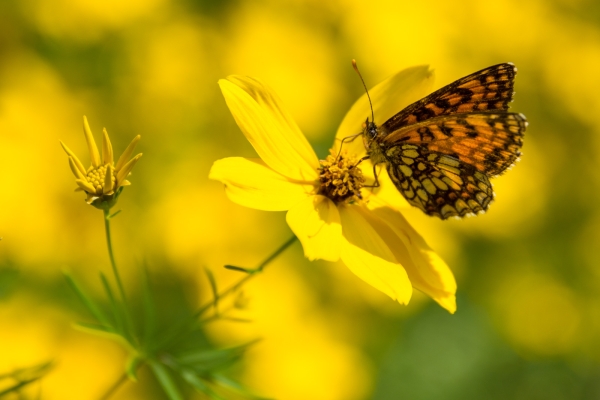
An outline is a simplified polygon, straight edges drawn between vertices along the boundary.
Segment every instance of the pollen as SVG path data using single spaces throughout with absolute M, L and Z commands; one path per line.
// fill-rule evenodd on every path
M 362 171 L 357 165 L 357 160 L 353 157 L 345 157 L 345 154 L 341 154 L 337 157 L 332 154 L 325 159 L 320 161 L 321 168 L 319 168 L 320 176 L 320 181 L 319 194 L 323 195 L 327 197 L 337 204 L 355 202 L 362 199 L 360 190 L 364 185 L 365 180 L 363 176 Z

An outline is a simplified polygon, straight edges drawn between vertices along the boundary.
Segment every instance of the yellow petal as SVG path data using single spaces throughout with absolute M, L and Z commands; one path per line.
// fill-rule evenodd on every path
M 76 178 L 82 180 L 86 180 L 86 178 L 77 165 L 75 160 L 71 155 L 69 158 L 69 165 Z
M 228 106 L 237 124 L 258 154 L 273 170 L 289 178 L 299 180 L 314 180 L 317 176 L 318 160 L 314 151 L 296 124 L 286 111 L 275 93 L 265 85 L 257 80 L 251 78 L 238 76 L 231 76 L 226 80 L 220 80 L 219 84 Z
M 375 120 L 378 126 L 410 104 L 424 97 L 430 92 L 433 85 L 434 75 L 428 66 L 416 66 L 402 70 L 369 90 L 373 105 Z M 362 132 L 362 126 L 367 117 L 371 120 L 371 112 L 366 92 L 354 104 L 344 118 L 337 131 L 334 148 L 338 148 L 341 139 Z M 344 145 L 344 149 L 350 154 L 359 155 L 365 153 L 362 136 L 352 142 Z
M 86 192 L 95 194 L 96 192 L 96 188 L 90 183 L 84 180 L 78 179 L 75 180 L 75 181 L 78 186 Z
M 100 158 L 98 150 L 90 128 L 87 120 L 86 116 L 83 117 L 84 129 L 84 133 L 86 141 L 87 142 L 91 160 L 92 165 L 96 168 L 100 166 Z
M 117 186 L 121 186 L 119 182 L 121 182 L 125 180 L 125 179 L 129 174 L 137 162 L 142 156 L 142 153 L 141 153 L 137 155 L 122 167 L 122 169 L 118 171 L 116 181 Z
M 305 256 L 310 260 L 321 259 L 329 261 L 337 261 L 340 257 L 340 246 L 342 238 L 342 230 L 338 211 L 334 203 L 325 196 L 315 195 L 307 198 L 302 201 L 289 210 L 286 216 L 286 220 L 291 229 L 301 242 L 304 250 Z
M 84 175 L 86 174 L 86 170 L 82 163 L 80 161 L 72 151 L 61 141 L 60 142 L 60 143 L 64 150 L 68 155 L 69 157 L 73 158 L 73 160 L 78 170 Z
M 424 240 L 405 219 L 401 213 L 388 208 L 379 208 L 371 212 L 375 217 L 372 223 L 379 234 L 393 251 L 396 258 L 404 267 L 414 287 L 428 295 L 452 314 L 456 311 L 456 282 L 451 271 L 445 262 L 428 246 Z
M 351 271 L 366 282 L 402 304 L 408 304 L 412 294 L 412 285 L 405 270 L 396 260 L 391 250 L 371 224 L 371 218 L 366 210 L 359 206 L 349 206 L 345 207 L 338 207 L 342 224 L 343 237 L 340 257 Z
M 113 167 L 112 165 L 108 165 L 106 169 L 106 171 L 103 184 L 103 193 L 108 195 L 112 194 L 113 190 L 113 184 L 112 180 L 113 172 Z
M 314 184 L 301 184 L 292 182 L 284 176 L 272 170 L 261 159 L 247 159 L 240 157 L 233 157 L 219 160 L 214 163 L 209 174 L 210 179 L 217 180 L 225 184 L 227 196 L 234 202 L 247 207 L 268 211 L 286 211 L 307 197 L 314 189 Z
M 141 137 L 140 135 L 137 135 L 128 146 L 124 152 L 123 152 L 115 166 L 115 171 L 119 172 L 128 161 L 133 153 L 134 150 Z
M 106 164 L 113 164 L 113 151 L 112 147 L 106 128 L 104 128 L 103 131 L 103 163 Z

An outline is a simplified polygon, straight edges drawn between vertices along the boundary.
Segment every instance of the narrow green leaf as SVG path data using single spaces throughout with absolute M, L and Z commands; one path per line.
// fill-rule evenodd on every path
M 230 265 L 224 265 L 224 268 L 231 270 L 233 270 L 246 273 L 248 274 L 252 274 L 256 272 L 256 270 L 254 269 L 250 269 L 236 266 Z
M 208 373 L 213 373 L 218 370 L 226 368 L 230 366 L 239 360 L 247 346 L 247 345 L 226 349 L 200 349 L 192 350 L 180 353 L 175 356 L 177 364 L 192 369 L 197 373 L 203 374 Z
M 216 313 L 218 314 L 218 304 L 219 296 L 216 281 L 213 274 L 209 269 L 205 267 L 204 269 L 209 281 L 211 288 L 213 296 L 213 305 Z
M 160 363 L 156 361 L 150 361 L 149 364 L 154 374 L 170 400 L 184 400 L 178 389 L 176 385 L 165 366 Z
M 252 393 L 246 388 L 239 383 L 223 375 L 219 374 L 213 374 L 212 379 L 214 383 L 223 387 L 227 389 L 235 392 L 247 398 L 254 400 L 273 400 L 271 399 L 257 396 Z
M 67 272 L 63 271 L 67 281 L 79 297 L 80 299 L 92 314 L 102 325 L 107 326 L 112 326 L 107 316 L 102 312 L 100 308 L 86 293 L 77 283 L 73 277 Z
M 218 350 L 212 349 L 208 350 L 204 349 L 205 350 L 196 350 L 187 352 L 182 354 L 177 357 L 177 360 L 183 365 L 194 365 L 205 364 L 205 365 L 217 363 L 221 363 L 231 358 L 230 352 L 223 350 Z
M 208 393 L 212 390 L 192 371 L 188 369 L 183 369 L 181 373 L 182 378 L 192 386 L 198 390 L 203 393 Z
M 7 394 L 14 392 L 16 392 L 25 386 L 40 379 L 42 377 L 37 377 L 28 380 L 22 381 L 4 390 L 0 391 L 0 397 Z
M 80 328 L 85 331 L 91 331 L 104 337 L 106 334 L 119 335 L 119 333 L 114 328 L 105 326 L 100 324 L 83 322 L 75 322 L 76 327 Z
M 25 386 L 42 378 L 52 366 L 52 360 L 44 363 L 30 367 L 18 369 L 8 373 L 0 375 L 0 379 L 11 379 L 20 381 L 13 385 L 0 391 L 0 397 L 10 393 L 18 391 Z
M 246 389 L 239 384 L 239 383 L 232 380 L 222 375 L 218 374 L 213 374 L 212 377 L 215 382 L 227 388 L 232 389 L 239 392 L 246 392 Z
M 53 363 L 52 361 L 48 361 L 43 363 L 29 367 L 22 368 L 16 369 L 8 373 L 2 374 L 0 375 L 0 379 L 12 378 L 13 379 L 24 379 L 22 375 L 41 375 L 45 373 L 49 370 Z
M 111 219 L 115 217 L 119 214 L 120 214 L 122 210 L 119 210 L 117 211 L 108 217 L 108 219 Z
M 224 320 L 234 322 L 245 323 L 249 323 L 254 322 L 253 320 L 244 318 L 232 317 L 225 316 L 221 316 L 220 318 L 219 316 L 219 320 Z
M 259 340 L 256 340 L 242 345 L 224 349 L 196 349 L 178 354 L 176 358 L 180 364 L 189 364 L 187 365 L 200 364 L 214 362 L 221 362 L 239 357 L 251 345 L 257 342 Z
M 100 277 L 104 288 L 111 305 L 111 309 L 116 322 L 116 329 L 120 335 L 127 340 L 131 344 L 135 344 L 133 330 L 133 321 L 130 319 L 129 314 L 123 303 L 118 301 L 116 298 L 108 280 L 104 274 L 100 271 Z
M 143 306 L 144 316 L 144 342 L 148 344 L 152 343 L 154 337 L 156 332 L 156 326 L 157 316 L 154 299 L 153 299 L 148 270 L 144 267 L 144 271 L 142 283 Z
M 115 320 L 115 330 L 120 334 L 122 334 L 124 330 L 124 319 L 122 314 L 119 310 L 116 299 L 108 281 L 105 275 L 100 271 L 100 278 L 111 307 L 111 312 Z
M 144 360 L 140 357 L 136 356 L 132 356 L 129 360 L 126 366 L 126 372 L 130 379 L 136 382 L 138 381 L 137 374 L 137 372 Z
M 189 383 L 193 387 L 200 392 L 205 394 L 214 400 L 226 400 L 220 396 L 213 390 L 199 377 L 192 371 L 187 369 L 181 370 L 181 375 L 185 381 Z

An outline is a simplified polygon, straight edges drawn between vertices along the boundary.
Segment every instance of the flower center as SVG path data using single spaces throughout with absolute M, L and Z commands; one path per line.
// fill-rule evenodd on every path
M 319 194 L 324 195 L 336 203 L 350 203 L 362 199 L 360 191 L 364 184 L 365 180 L 362 174 L 362 170 L 356 166 L 357 162 L 356 157 L 345 157 L 345 154 L 341 154 L 336 158 L 332 153 L 324 160 L 319 161 L 321 165 L 320 172 L 320 183 Z
M 104 181 L 108 164 L 102 165 L 96 168 L 90 167 L 87 172 L 86 178 L 90 184 L 92 184 L 96 190 L 95 194 L 99 195 L 103 194 Z M 114 187 L 115 181 L 116 179 L 113 172 L 111 179 L 111 184 L 112 182 L 111 188 Z

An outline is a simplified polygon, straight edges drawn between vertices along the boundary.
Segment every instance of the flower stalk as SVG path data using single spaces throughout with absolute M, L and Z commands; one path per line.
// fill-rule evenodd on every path
M 107 246 L 112 269 L 112 270 L 116 280 L 122 300 L 126 305 L 126 297 L 124 287 L 122 283 L 118 269 L 115 260 L 112 243 L 110 225 L 110 221 L 112 217 L 108 208 L 103 210 L 104 217 Z
M 227 269 L 237 270 L 248 273 L 236 283 L 217 295 L 217 299 L 221 299 L 235 292 L 249 280 L 258 273 L 262 272 L 266 266 L 267 266 L 297 240 L 297 236 L 293 236 L 255 268 L 253 269 L 248 269 L 232 266 L 226 266 Z M 198 309 L 194 317 L 199 317 L 210 308 L 215 302 L 209 302 Z

